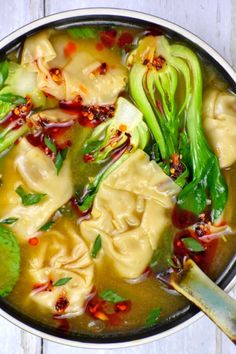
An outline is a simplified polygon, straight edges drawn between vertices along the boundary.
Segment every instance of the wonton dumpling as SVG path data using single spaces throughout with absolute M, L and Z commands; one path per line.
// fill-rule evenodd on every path
M 22 54 L 21 65 L 28 68 L 32 71 L 36 72 L 38 71 L 37 62 L 39 59 L 45 62 L 46 64 L 49 60 L 50 61 L 56 57 L 56 53 L 49 39 L 50 33 L 50 31 L 44 31 L 29 37 L 25 41 Z
M 0 188 L 0 219 L 4 219 L 10 217 L 15 217 L 19 219 L 12 227 L 20 240 L 24 240 L 32 236 L 40 227 L 46 223 L 53 213 L 70 199 L 73 193 L 72 181 L 70 167 L 70 162 L 66 159 L 58 177 L 55 166 L 51 159 L 44 154 L 39 148 L 32 146 L 24 137 L 15 149 L 13 158 L 7 161 L 3 173 L 3 184 Z M 23 205 L 19 196 L 15 191 L 19 185 L 23 185 L 28 192 L 35 193 L 43 193 L 47 194 L 40 203 L 34 205 L 28 206 Z M 14 169 L 17 173 L 13 173 Z
M 38 89 L 50 94 L 60 100 L 63 100 L 65 97 L 65 87 L 64 82 L 55 82 L 51 76 L 49 70 L 48 62 L 56 58 L 57 54 L 54 49 L 49 39 L 50 35 L 50 31 L 44 31 L 32 36 L 27 38 L 24 44 L 21 63 L 22 66 L 34 72 L 38 73 L 37 83 Z
M 101 234 L 103 252 L 109 257 L 119 275 L 124 278 L 136 278 L 144 271 L 151 259 L 153 252 L 157 247 L 159 239 L 166 227 L 170 226 L 171 222 L 170 214 L 173 203 L 173 198 L 179 193 L 180 189 L 161 169 L 154 161 L 149 161 L 148 155 L 141 150 L 137 150 L 118 168 L 107 177 L 101 184 L 95 199 L 91 217 L 91 220 L 81 222 L 81 235 L 92 245 L 97 235 Z
M 87 51 L 83 50 L 83 45 L 81 50 L 81 44 L 78 48 L 75 53 L 71 58 L 67 58 L 64 53 L 65 45 L 71 42 L 71 38 L 65 35 L 61 36 L 53 36 L 51 31 L 45 31 L 30 37 L 25 41 L 21 61 L 22 66 L 38 73 L 38 77 L 37 84 L 38 88 L 44 92 L 53 96 L 59 100 L 64 100 L 68 101 L 72 100 L 78 95 L 82 96 L 84 105 L 100 105 L 113 104 L 116 100 L 120 92 L 125 89 L 127 81 L 127 72 L 124 66 L 118 62 L 114 65 L 113 60 L 110 62 L 108 57 L 108 71 L 102 75 L 94 73 L 102 63 L 97 57 L 99 57 L 99 52 L 96 58 L 96 49 L 94 52 L 94 43 L 91 43 L 91 53 L 89 53 L 89 46 L 87 45 Z M 61 79 L 55 82 L 50 74 L 50 68 L 60 68 L 62 77 Z
M 234 94 L 227 92 L 222 92 L 218 90 L 214 89 L 215 90 L 208 90 L 205 94 L 203 102 L 203 122 L 205 131 L 211 145 L 215 153 L 219 159 L 220 167 L 225 168 L 231 166 L 236 160 L 236 97 Z
M 109 67 L 108 71 L 103 75 L 96 74 L 92 73 L 101 65 L 101 62 L 97 60 L 90 54 L 86 52 L 80 52 L 75 55 L 69 64 L 64 67 L 64 74 L 66 89 L 66 100 L 72 100 L 75 96 L 80 95 L 83 99 L 84 104 L 89 105 L 99 105 L 112 104 L 115 102 L 118 95 L 125 87 L 127 79 L 126 69 L 120 65 L 117 64 L 114 68 Z
M 35 302 L 41 307 L 55 314 L 68 315 L 71 317 L 79 315 L 83 312 L 84 304 L 93 287 L 94 273 L 94 268 L 93 263 L 90 257 L 89 250 L 86 244 L 78 234 L 72 224 L 64 220 L 60 225 L 60 231 L 56 230 L 51 230 L 40 236 L 40 241 L 38 245 L 32 249 L 31 253 L 27 257 L 26 263 L 26 268 L 32 282 L 32 288 L 36 285 L 36 289 L 31 292 L 30 299 Z M 63 286 L 54 286 L 50 287 L 49 282 L 54 283 L 63 278 L 73 278 Z M 58 311 L 60 304 L 60 298 L 66 301 L 67 305 L 64 311 Z M 39 291 L 41 286 L 45 286 L 43 291 Z M 49 284 L 50 291 L 46 288 Z

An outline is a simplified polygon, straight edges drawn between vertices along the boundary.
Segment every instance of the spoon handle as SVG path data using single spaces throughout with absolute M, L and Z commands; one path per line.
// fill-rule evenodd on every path
M 233 299 L 220 288 L 197 266 L 195 262 L 190 259 L 185 262 L 183 273 L 173 273 L 171 277 L 171 284 L 173 288 L 187 298 L 203 311 L 230 339 L 236 345 L 236 301 Z

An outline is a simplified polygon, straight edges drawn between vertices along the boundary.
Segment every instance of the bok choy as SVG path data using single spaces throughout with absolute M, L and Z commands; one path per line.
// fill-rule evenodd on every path
M 201 115 L 202 109 L 202 73 L 197 55 L 189 48 L 181 44 L 170 44 L 164 36 L 148 36 L 139 42 L 138 47 L 128 56 L 128 64 L 131 68 L 129 78 L 130 94 L 143 114 L 156 142 L 158 151 L 157 160 L 165 172 L 176 178 L 176 182 L 183 188 L 178 197 L 178 204 L 180 208 L 198 215 L 206 209 L 207 204 L 211 203 L 211 216 L 213 221 L 217 220 L 223 211 L 227 200 L 227 187 L 221 173 L 218 161 L 208 144 L 203 132 Z M 177 160 L 178 174 L 174 176 L 176 164 L 173 169 L 173 160 Z
M 40 103 L 39 96 L 40 98 L 39 90 L 35 89 L 36 75 L 24 69 L 18 64 L 12 62 L 4 61 L 0 63 L 0 125 L 2 125 L 2 129 L 0 131 L 0 153 L 4 152 L 22 136 L 28 132 L 28 126 L 26 120 L 32 106 L 32 101 L 33 99 L 36 106 Z

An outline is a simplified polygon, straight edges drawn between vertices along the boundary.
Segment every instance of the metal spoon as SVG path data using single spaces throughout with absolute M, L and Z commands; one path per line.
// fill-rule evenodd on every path
M 185 262 L 183 271 L 179 273 L 172 272 L 170 283 L 174 289 L 184 296 L 202 310 L 229 338 L 236 346 L 236 301 L 233 299 L 214 283 L 196 264 L 193 260 L 189 259 Z

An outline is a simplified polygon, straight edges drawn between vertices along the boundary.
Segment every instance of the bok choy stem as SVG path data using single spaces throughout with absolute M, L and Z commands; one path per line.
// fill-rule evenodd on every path
M 28 124 L 25 124 L 18 129 L 9 131 L 8 128 L 5 129 L 6 131 L 1 132 L 0 137 L 0 153 L 1 153 L 6 150 L 18 140 L 19 138 L 25 134 L 26 134 L 29 129 L 27 125 Z
M 148 125 L 156 141 L 158 141 L 161 153 L 163 158 L 167 157 L 166 145 L 158 123 L 156 120 L 156 118 L 151 106 L 146 96 L 145 91 L 143 87 L 143 81 L 146 73 L 146 69 L 143 65 L 139 64 L 135 64 L 132 68 L 130 74 L 130 88 L 131 94 L 136 103 L 138 107 L 144 115 L 146 119 Z

